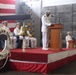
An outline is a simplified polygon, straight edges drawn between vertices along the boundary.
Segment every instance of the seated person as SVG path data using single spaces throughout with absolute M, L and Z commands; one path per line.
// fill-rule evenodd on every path
M 3 21 L 2 24 L 4 26 L 0 27 L 5 30 L 9 33 L 10 36 L 12 36 L 12 34 L 10 30 L 7 26 L 8 25 L 8 21 Z M 1 40 L 0 44 L 0 48 L 4 48 L 4 42 L 5 44 L 4 40 Z M 11 49 L 11 44 L 10 47 Z
M 32 36 L 24 36 L 26 37 L 24 38 L 29 40 L 29 42 L 27 42 L 28 46 L 27 44 L 27 48 L 36 48 L 37 46 L 37 39 L 30 34 Z
M 16 40 L 17 40 L 15 36 L 12 36 L 10 37 L 11 41 L 11 49 L 15 49 L 16 47 Z
M 72 38 L 69 31 L 68 33 L 67 31 L 67 34 L 65 38 L 66 42 L 66 48 L 69 48 L 69 42 L 68 41 L 72 40 Z
M 32 47 L 30 48 L 36 48 L 37 46 L 37 39 L 33 37 L 32 36 L 29 31 L 28 28 L 27 24 L 26 26 L 24 22 L 23 21 L 23 26 L 21 27 L 19 35 L 24 35 L 25 37 L 25 44 L 26 48 Z
M 18 48 L 22 48 L 22 38 L 23 37 L 19 36 L 20 28 L 20 23 L 18 22 L 17 21 L 16 26 L 13 33 L 14 33 L 14 35 L 16 38 L 16 47 Z
M 16 38 L 16 47 L 18 48 L 22 48 L 22 46 L 23 36 L 21 36 L 19 35 L 20 31 L 20 23 L 18 22 L 17 21 L 16 26 L 13 33 L 14 33 L 14 35 Z M 25 39 L 26 43 L 25 41 L 26 47 L 26 49 L 29 45 L 29 39 L 27 38 Z

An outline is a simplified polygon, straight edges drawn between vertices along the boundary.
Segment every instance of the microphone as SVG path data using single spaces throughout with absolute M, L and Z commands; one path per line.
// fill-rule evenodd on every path
M 59 17 L 58 22 L 60 24 L 61 19 Z
M 54 17 L 54 15 L 51 15 L 51 17 Z

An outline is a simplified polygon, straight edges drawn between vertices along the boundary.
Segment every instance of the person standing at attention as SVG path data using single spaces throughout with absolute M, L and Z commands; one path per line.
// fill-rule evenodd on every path
M 67 32 L 67 34 L 65 38 L 66 42 L 66 48 L 69 48 L 69 41 L 72 40 L 73 40 L 71 34 L 70 36 L 70 32 Z
M 50 11 L 46 11 L 46 12 L 42 17 L 41 19 L 42 23 L 41 31 L 42 33 L 42 50 L 48 50 L 48 42 L 49 44 L 48 39 L 49 41 L 48 34 L 48 26 L 49 26 L 53 25 L 51 23 L 51 12 Z

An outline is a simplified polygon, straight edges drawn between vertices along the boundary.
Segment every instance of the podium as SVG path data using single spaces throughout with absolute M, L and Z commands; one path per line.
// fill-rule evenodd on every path
M 50 34 L 50 46 L 51 50 L 61 50 L 62 46 L 62 33 L 61 33 L 63 26 L 62 24 L 54 24 L 53 26 L 49 26 Z
M 68 41 L 69 43 L 69 48 L 74 48 L 74 45 L 76 45 L 76 40 L 72 40 Z

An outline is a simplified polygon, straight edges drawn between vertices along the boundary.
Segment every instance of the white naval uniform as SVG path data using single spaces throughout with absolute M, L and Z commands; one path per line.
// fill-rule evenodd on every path
M 48 18 L 46 15 L 47 14 L 44 14 L 41 19 L 42 21 L 42 25 L 41 29 L 42 35 L 42 49 L 45 50 L 46 50 L 47 47 L 48 49 L 48 33 L 49 35 L 48 30 L 48 26 L 51 26 L 51 19 L 50 21 L 51 17 L 51 14 Z
M 14 36 L 9 37 L 11 38 L 11 49 L 15 49 L 16 47 L 16 42 L 17 38 Z
M 31 35 L 29 31 L 27 31 L 27 35 L 29 35 L 29 36 L 25 36 L 25 47 L 28 48 L 29 48 L 29 42 L 31 39 L 31 47 L 33 48 L 37 47 L 37 39 L 33 37 L 29 38 L 31 37 L 28 37 Z M 19 28 L 15 28 L 14 30 L 14 34 L 17 35 L 19 35 L 20 29 Z M 21 40 L 22 38 L 23 40 L 23 36 L 19 36 Z
M 28 48 L 29 44 L 29 40 L 28 37 L 27 39 L 25 35 L 25 47 Z M 14 34 L 17 35 L 19 35 L 20 29 L 16 27 L 14 30 Z M 23 36 L 19 36 L 20 39 L 23 39 Z
M 16 44 L 15 46 L 16 40 L 14 36 L 13 38 L 13 35 L 9 28 L 5 26 L 1 27 L 8 32 L 10 36 L 11 41 L 10 39 L 11 43 L 10 44 L 10 49 L 16 48 Z
M 30 43 L 31 43 L 31 48 L 36 48 L 37 46 L 37 39 L 34 37 L 28 37 L 31 36 L 30 32 L 28 30 L 27 33 L 29 36 L 25 36 L 26 40 L 27 39 L 29 40 L 25 42 L 27 42 L 27 47 L 29 48 Z M 30 40 L 31 42 L 29 43 Z
M 31 48 L 37 48 L 37 39 L 35 37 L 31 37 L 33 38 L 30 38 L 31 42 Z
M 23 36 L 19 36 L 20 29 L 16 27 L 14 30 L 14 34 L 17 36 L 18 35 L 20 39 L 23 39 Z
M 66 48 L 69 48 L 69 42 L 68 41 L 72 40 L 72 37 L 69 35 L 68 34 L 65 38 L 66 42 Z
M 0 28 L 2 28 L 2 29 L 6 30 L 9 34 L 11 37 L 13 35 L 8 27 L 4 26 Z
M 17 35 L 19 35 L 20 29 L 16 27 L 14 30 L 14 34 Z
M 27 41 L 27 48 L 31 47 L 31 48 L 37 48 L 37 39 L 35 37 L 29 37 L 29 36 L 24 37 L 27 38 L 29 41 Z M 29 41 L 31 41 L 29 42 Z M 30 45 L 31 44 L 31 46 Z

